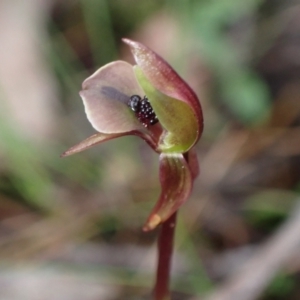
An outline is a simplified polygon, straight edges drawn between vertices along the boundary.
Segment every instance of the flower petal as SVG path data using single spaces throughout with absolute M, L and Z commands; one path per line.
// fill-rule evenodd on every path
M 140 43 L 127 39 L 123 39 L 124 42 L 130 46 L 138 66 L 139 66 L 146 77 L 153 86 L 162 93 L 167 95 L 172 98 L 180 100 L 191 106 L 198 124 L 198 133 L 197 140 L 199 139 L 203 130 L 203 118 L 202 111 L 199 100 L 193 90 L 189 86 L 177 73 L 167 62 L 149 48 Z
M 184 155 L 188 164 L 192 175 L 192 179 L 195 180 L 198 176 L 200 172 L 200 168 L 197 156 L 197 153 L 195 147 L 194 147 L 191 149 L 186 153 Z
M 146 132 L 146 133 L 139 131 L 127 131 L 129 132 L 125 132 L 112 134 L 97 133 L 89 137 L 83 141 L 72 147 L 63 153 L 62 152 L 61 157 L 65 157 L 88 149 L 100 143 L 116 138 L 124 136 L 133 135 L 137 136 L 145 140 L 151 148 L 155 151 L 157 151 L 157 141 L 155 140 L 155 136 L 152 135 Z
M 135 114 L 129 109 L 128 104 L 131 95 L 136 95 L 144 96 L 144 93 L 136 79 L 132 66 L 125 62 L 121 61 L 117 61 L 108 64 L 101 68 L 83 82 L 83 89 L 80 93 L 81 98 L 82 97 L 88 119 L 94 128 L 101 133 L 110 134 L 126 132 L 134 130 L 138 130 L 145 131 L 145 129 L 135 116 Z
M 61 157 L 65 157 L 83 151 L 92 147 L 93 146 L 106 141 L 122 136 L 126 135 L 126 133 L 110 134 L 97 133 L 89 137 L 83 141 L 72 147 L 66 151 L 62 154 L 61 153 Z
M 181 154 L 166 154 L 162 153 L 160 156 L 160 180 L 162 188 L 161 194 L 159 199 L 157 203 L 151 213 L 146 223 L 143 228 L 144 231 L 148 231 L 154 229 L 156 226 L 165 221 L 187 200 L 192 188 L 192 176 L 188 165 L 183 155 Z
M 165 130 L 165 134 L 161 138 L 159 146 L 159 151 L 166 153 L 183 153 L 188 151 L 196 142 L 199 134 L 197 121 L 194 115 L 192 108 L 186 103 L 163 94 L 154 87 L 151 84 L 144 75 L 140 67 L 136 65 L 134 69 L 138 80 L 145 92 L 162 126 Z

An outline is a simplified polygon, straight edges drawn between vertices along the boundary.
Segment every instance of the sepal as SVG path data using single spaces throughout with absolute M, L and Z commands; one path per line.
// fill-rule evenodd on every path
M 140 67 L 135 65 L 134 70 L 139 82 L 146 94 L 164 131 L 158 146 L 161 152 L 176 153 L 183 153 L 188 151 L 196 142 L 198 134 L 197 120 L 191 107 L 184 102 L 168 96 L 162 93 L 153 86 L 151 84 L 144 75 Z
M 159 198 L 143 228 L 144 231 L 148 231 L 153 229 L 163 222 L 167 220 L 182 204 L 186 202 L 191 192 L 193 183 L 192 176 L 189 166 L 186 161 L 183 154 L 177 153 L 168 154 L 162 153 L 160 156 L 160 170 L 161 193 Z

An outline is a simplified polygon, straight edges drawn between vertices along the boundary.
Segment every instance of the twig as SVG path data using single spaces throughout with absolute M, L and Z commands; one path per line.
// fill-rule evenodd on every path
M 261 247 L 253 257 L 247 262 L 222 286 L 212 294 L 205 299 L 207 300 L 231 300 L 235 299 L 242 300 L 253 300 L 258 298 L 279 270 L 300 247 L 300 205 L 298 202 L 290 217 L 269 240 L 263 245 Z M 196 298 L 192 300 L 197 300 Z

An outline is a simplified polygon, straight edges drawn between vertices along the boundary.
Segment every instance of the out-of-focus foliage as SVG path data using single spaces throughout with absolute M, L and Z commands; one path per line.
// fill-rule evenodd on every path
M 141 41 L 166 58 L 197 92 L 203 106 L 205 122 L 204 134 L 197 148 L 201 166 L 201 174 L 195 185 L 193 196 L 181 211 L 176 243 L 173 278 L 174 299 L 189 299 L 193 296 L 200 296 L 217 289 L 219 280 L 223 280 L 284 223 L 294 206 L 299 194 L 300 164 L 300 75 L 299 62 L 300 8 L 297 1 L 251 0 L 247 1 L 231 0 L 198 1 L 194 0 L 151 1 L 141 0 L 23 1 L 0 2 L 0 35 L 1 39 L 0 64 L 0 262 L 5 268 L 0 274 L 0 286 L 9 279 L 10 287 L 0 290 L 0 299 L 35 299 L 34 290 L 48 295 L 45 299 L 74 299 L 75 291 L 83 299 L 130 299 L 146 299 L 150 294 L 155 266 L 155 250 L 153 246 L 157 232 L 142 234 L 141 227 L 159 193 L 157 156 L 142 142 L 132 136 L 112 141 L 78 155 L 64 159 L 59 158 L 60 153 L 94 132 L 86 119 L 78 92 L 84 79 L 96 69 L 112 60 L 121 59 L 132 62 L 132 58 L 120 39 L 126 37 Z M 274 281 L 260 299 L 296 299 L 300 292 L 297 282 L 300 266 L 294 256 L 293 267 L 289 262 L 282 274 L 274 274 Z M 51 291 L 41 287 L 55 284 L 55 277 L 68 284 Z M 43 268 L 19 268 L 16 261 L 32 266 L 37 261 Z M 67 281 L 71 273 L 75 281 Z

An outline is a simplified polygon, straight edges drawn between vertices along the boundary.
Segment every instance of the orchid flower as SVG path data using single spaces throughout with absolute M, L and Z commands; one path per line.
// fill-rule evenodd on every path
M 167 220 L 188 198 L 191 192 L 194 180 L 198 174 L 198 161 L 193 147 L 200 138 L 203 128 L 203 118 L 200 103 L 195 93 L 167 62 L 149 48 L 140 43 L 127 39 L 122 40 L 130 47 L 136 62 L 134 66 L 124 61 L 116 61 L 105 65 L 84 81 L 80 95 L 83 101 L 87 117 L 91 124 L 98 132 L 65 152 L 61 156 L 67 156 L 82 151 L 100 143 L 119 137 L 129 135 L 136 135 L 145 140 L 153 150 L 159 153 L 161 193 L 157 202 L 144 226 L 145 231 L 151 230 L 161 223 Z

